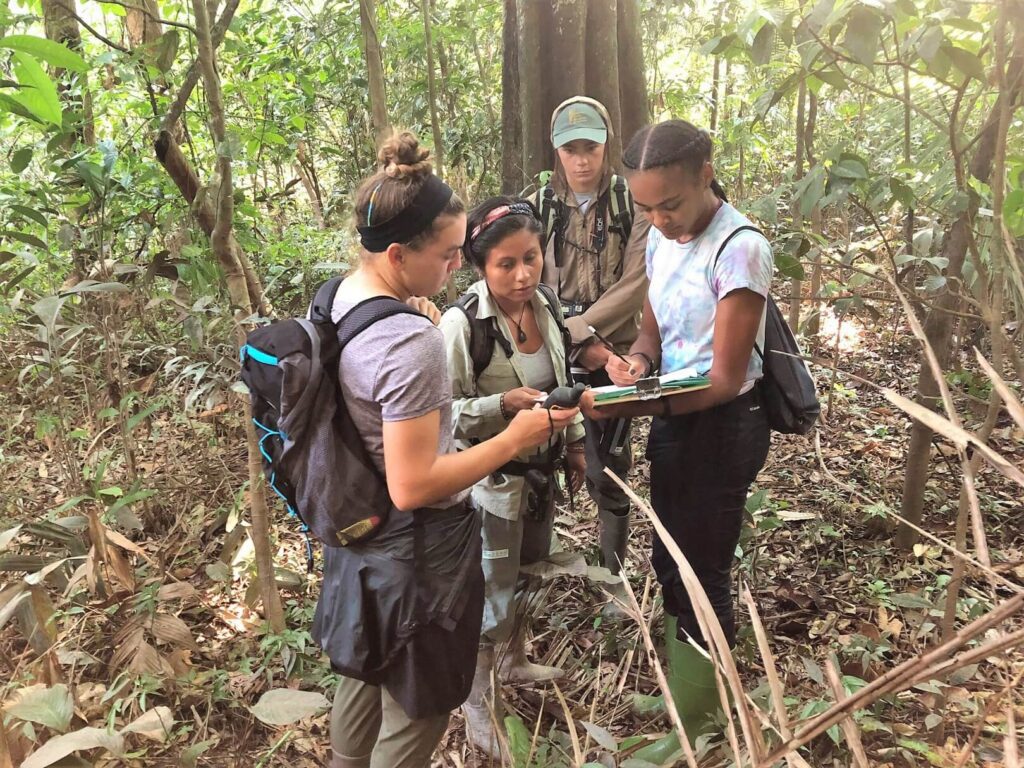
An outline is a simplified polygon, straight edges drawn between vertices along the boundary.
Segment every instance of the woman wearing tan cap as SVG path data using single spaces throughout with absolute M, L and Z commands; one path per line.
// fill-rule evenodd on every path
M 611 383 L 603 369 L 612 351 L 598 337 L 608 340 L 616 353 L 627 352 L 638 335 L 640 315 L 648 285 L 645 269 L 645 252 L 649 222 L 634 214 L 633 201 L 624 177 L 613 173 L 606 152 L 608 138 L 612 133 L 610 119 L 604 105 L 581 95 L 565 100 L 552 112 L 551 137 L 557 155 L 552 180 L 532 197 L 545 225 L 543 282 L 554 288 L 561 303 L 573 346 L 570 357 L 575 380 L 598 386 Z M 617 575 L 625 558 L 628 535 L 630 502 L 620 488 L 602 472 L 605 465 L 623 478 L 631 466 L 630 419 L 599 421 L 586 419 L 586 485 L 599 510 L 601 563 Z M 606 606 L 604 616 L 612 618 L 622 615 L 615 601 Z M 609 591 L 624 598 L 624 588 L 618 581 Z

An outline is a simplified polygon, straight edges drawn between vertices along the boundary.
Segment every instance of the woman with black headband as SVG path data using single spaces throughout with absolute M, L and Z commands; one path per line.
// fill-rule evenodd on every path
M 367 541 L 341 548 L 325 547 L 323 584 L 312 633 L 341 676 L 331 716 L 332 768 L 423 768 L 443 735 L 452 709 L 462 704 L 470 690 L 481 623 L 483 596 L 479 520 L 466 502 L 468 487 L 533 446 L 545 445 L 579 415 L 577 411 L 524 410 L 496 437 L 457 454 L 451 430 L 451 393 L 441 333 L 427 317 L 408 313 L 388 316 L 369 326 L 342 350 L 340 386 L 347 408 L 371 458 L 385 478 L 392 506 L 381 531 Z M 359 267 L 340 285 L 331 316 L 336 321 L 369 299 L 386 295 L 427 310 L 429 303 L 414 297 L 434 295 L 460 263 L 466 227 L 465 206 L 432 172 L 428 156 L 411 133 L 403 133 L 386 141 L 378 155 L 382 169 L 362 184 L 356 195 L 355 216 L 363 251 Z
M 467 227 L 469 232 L 463 252 L 483 278 L 471 286 L 458 305 L 449 309 L 441 320 L 453 390 L 453 428 L 461 450 L 505 432 L 519 412 L 529 411 L 554 388 L 569 384 L 561 309 L 553 292 L 538 290 L 543 263 L 540 220 L 532 204 L 509 196 L 489 199 L 470 212 Z M 561 676 L 561 670 L 528 662 L 525 653 L 526 618 L 516 608 L 516 590 L 520 566 L 545 560 L 550 551 L 555 495 L 555 474 L 565 448 L 573 492 L 582 486 L 585 470 L 583 417 L 576 415 L 566 431 L 565 444 L 560 440 L 526 451 L 474 485 L 471 498 L 482 522 L 485 611 L 473 689 L 463 708 L 470 742 L 496 758 L 501 754 L 494 723 L 503 723 L 500 695 L 489 696 L 498 647 L 497 673 L 503 680 L 538 683 Z M 482 360 L 479 351 L 481 342 L 487 344 Z

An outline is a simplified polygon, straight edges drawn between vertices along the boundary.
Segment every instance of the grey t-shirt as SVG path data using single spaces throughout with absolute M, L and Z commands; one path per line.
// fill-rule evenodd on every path
M 440 425 L 437 454 L 444 455 L 455 451 L 451 419 L 451 388 L 442 333 L 425 316 L 399 314 L 378 321 L 353 339 L 343 351 L 340 362 L 342 393 L 351 416 L 376 466 L 384 474 L 382 427 L 383 421 L 394 422 L 417 418 L 436 410 L 440 410 Z M 337 296 L 332 309 L 332 319 L 336 322 L 356 304 Z M 468 494 L 468 489 L 430 506 L 445 509 L 463 500 Z

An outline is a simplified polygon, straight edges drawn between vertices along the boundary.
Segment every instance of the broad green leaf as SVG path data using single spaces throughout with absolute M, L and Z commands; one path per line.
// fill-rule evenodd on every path
M 849 158 L 844 158 L 830 167 L 830 173 L 843 179 L 862 180 L 868 178 L 867 169 L 865 165 L 857 159 Z
M 64 292 L 68 294 L 93 293 L 122 293 L 129 292 L 129 287 L 123 283 L 115 282 L 99 282 L 92 280 L 84 280 Z
M 927 63 L 927 72 L 936 78 L 942 80 L 946 79 L 952 66 L 952 62 L 941 46 L 939 49 Z
M 1005 197 L 1003 214 L 1005 223 L 1015 237 L 1024 237 L 1024 188 L 1018 188 L 1010 191 Z
M 12 96 L 4 94 L 0 94 L 0 113 L 6 111 L 36 123 L 45 124 L 45 122 L 38 117 Z
M 56 322 L 63 304 L 66 299 L 60 296 L 51 295 L 43 297 L 33 305 L 32 310 L 43 322 L 45 326 L 51 335 L 54 333 Z
M 209 749 L 217 744 L 219 740 L 218 738 L 213 738 L 192 745 L 182 751 L 179 760 L 180 764 L 182 768 L 196 768 L 199 756 Z
M 60 733 L 65 732 L 69 726 L 73 715 L 73 701 L 66 685 L 61 684 L 51 687 L 37 685 L 20 691 L 16 702 L 7 706 L 6 711 L 21 720 L 37 723 Z
M 931 63 L 937 53 L 945 38 L 944 33 L 941 27 L 937 25 L 928 28 L 921 36 L 918 41 L 916 46 L 918 55 L 927 63 Z
M 75 163 L 75 168 L 79 175 L 94 194 L 98 196 L 102 196 L 106 185 L 103 169 L 101 166 L 93 162 L 82 160 Z
M 764 23 L 756 34 L 751 46 L 750 55 L 752 62 L 756 65 L 765 65 L 770 59 L 775 36 L 776 26 L 771 23 Z
M 985 29 L 984 25 L 977 21 L 963 16 L 950 16 L 942 20 L 943 25 L 969 32 L 984 33 Z
M 954 66 L 964 74 L 974 78 L 984 83 L 986 79 L 985 67 L 980 58 L 975 54 L 965 49 L 951 44 L 942 45 L 942 50 L 949 58 Z
M 47 223 L 46 217 L 38 210 L 23 205 L 15 204 L 9 204 L 9 209 L 28 219 L 40 224 L 41 226 L 46 227 Z
M 821 80 L 839 90 L 845 89 L 847 84 L 846 78 L 838 68 L 830 68 L 816 72 L 815 76 Z
M 889 596 L 889 601 L 895 605 L 904 608 L 928 610 L 935 607 L 935 603 L 918 595 L 909 593 L 902 593 L 900 594 L 894 594 Z
M 0 48 L 5 48 L 30 54 L 36 59 L 43 61 L 52 66 L 80 73 L 88 72 L 88 66 L 81 56 L 64 45 L 49 39 L 26 35 L 12 35 L 0 39 Z
M 155 51 L 155 55 L 154 60 L 157 68 L 163 73 L 167 73 L 172 67 L 178 51 L 180 40 L 180 35 L 178 31 L 172 28 L 163 33 L 159 39 L 154 43 Z
M 21 88 L 12 98 L 40 120 L 60 127 L 62 120 L 62 114 L 60 102 L 55 85 L 39 63 L 30 55 L 20 52 L 14 52 L 14 70 Z
M 327 709 L 331 704 L 322 693 L 315 691 L 303 691 L 285 688 L 266 691 L 250 710 L 255 717 L 265 724 L 278 726 L 289 725 L 305 718 L 314 716 Z
M 531 748 L 532 738 L 530 732 L 519 717 L 510 715 L 505 717 L 504 723 L 508 737 L 509 748 L 512 765 L 518 768 L 525 768 L 528 764 Z
M 1 284 L 3 292 L 8 293 L 30 274 L 35 271 L 38 265 L 33 264 L 23 270 L 14 277 Z
M 0 230 L 0 239 L 9 238 L 48 252 L 48 248 L 45 242 L 30 234 L 14 230 Z
M 27 167 L 31 160 L 33 155 L 33 149 L 26 147 L 15 151 L 12 156 L 10 165 L 11 169 L 14 173 L 19 174 Z
M 890 190 L 894 198 L 906 207 L 912 206 L 914 202 L 914 193 L 910 186 L 896 176 L 892 176 L 889 180 Z
M 604 749 L 613 754 L 618 751 L 618 745 L 613 735 L 606 729 L 593 723 L 587 722 L 582 722 L 582 724 L 589 735 Z
M 814 167 L 797 183 L 794 191 L 795 195 L 800 202 L 800 209 L 803 216 L 809 216 L 815 205 L 819 204 L 824 194 L 826 178 L 823 166 L 819 164 Z
M 883 24 L 883 19 L 874 11 L 864 6 L 856 6 L 849 14 L 845 34 L 842 45 L 852 56 L 858 62 L 868 67 L 873 65 L 875 56 L 879 49 L 879 37 Z
M 126 423 L 126 428 L 129 432 L 135 429 L 140 423 L 151 415 L 156 411 L 163 406 L 163 403 L 158 401 L 150 406 L 129 418 Z
M 710 55 L 719 55 L 729 48 L 731 44 L 735 41 L 736 37 L 735 33 L 730 33 L 725 35 L 711 39 L 701 47 L 701 52 Z
M 774 254 L 774 259 L 777 270 L 783 276 L 795 279 L 803 279 L 805 275 L 803 266 L 795 256 L 784 251 L 780 250 Z
M 823 28 L 831 15 L 835 6 L 835 0 L 818 0 L 810 14 L 806 17 L 805 22 L 809 28 L 816 32 L 820 32 Z

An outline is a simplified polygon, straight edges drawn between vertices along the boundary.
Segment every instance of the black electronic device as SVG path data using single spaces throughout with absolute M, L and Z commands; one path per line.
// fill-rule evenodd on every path
M 587 388 L 585 384 L 581 383 L 577 383 L 572 387 L 560 386 L 553 390 L 547 397 L 542 404 L 542 408 L 555 408 L 569 409 L 577 407 L 583 393 Z

